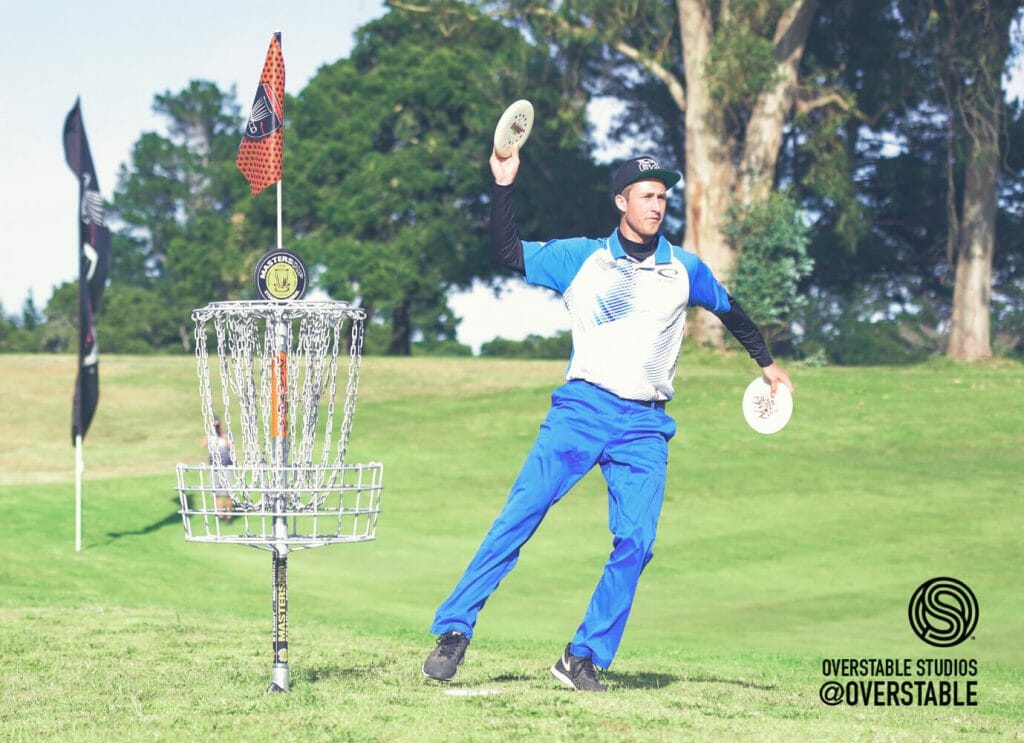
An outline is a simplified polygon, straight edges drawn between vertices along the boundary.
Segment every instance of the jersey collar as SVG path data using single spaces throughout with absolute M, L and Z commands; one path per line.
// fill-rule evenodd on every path
M 659 232 L 658 239 L 658 245 L 654 253 L 655 261 L 656 264 L 666 264 L 671 263 L 672 254 L 671 245 L 663 235 Z M 618 229 L 615 229 L 607 241 L 611 254 L 614 259 L 623 259 L 628 257 L 618 238 Z

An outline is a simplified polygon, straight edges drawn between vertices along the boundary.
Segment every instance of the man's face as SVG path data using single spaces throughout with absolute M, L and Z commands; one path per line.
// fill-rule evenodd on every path
M 638 242 L 645 242 L 657 233 L 664 218 L 667 198 L 667 187 L 659 180 L 641 180 L 630 185 L 615 197 L 616 204 L 622 213 L 620 221 L 620 229 L 626 238 Z

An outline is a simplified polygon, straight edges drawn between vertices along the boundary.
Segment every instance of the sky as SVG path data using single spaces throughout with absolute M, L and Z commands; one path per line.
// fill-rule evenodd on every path
M 6 315 L 20 314 L 30 291 L 37 308 L 44 308 L 56 285 L 77 279 L 77 222 L 78 182 L 64 160 L 62 137 L 64 119 L 78 96 L 102 197 L 112 199 L 120 166 L 129 162 L 132 144 L 146 131 L 164 132 L 163 121 L 151 111 L 154 94 L 182 91 L 192 79 L 212 80 L 225 91 L 234 85 L 245 116 L 254 93 L 272 32 L 281 31 L 288 93 L 297 95 L 320 67 L 350 55 L 356 28 L 386 12 L 383 0 L 247 0 L 240 2 L 181 0 L 171 3 L 142 0 L 55 0 L 1 0 L 0 19 L 6 32 L 0 51 L 0 68 L 6 71 L 5 85 L 0 88 L 0 140 L 7 149 L 5 172 L 0 177 L 0 223 L 6 240 L 2 250 L 5 279 L 0 285 L 0 303 Z M 569 327 L 563 304 L 547 290 L 515 286 L 498 303 L 490 290 L 480 289 L 451 297 L 453 311 L 465 318 L 458 339 L 476 348 L 495 337 L 521 338 L 530 333 L 546 336 Z M 284 173 L 285 215 L 287 221 L 287 177 Z

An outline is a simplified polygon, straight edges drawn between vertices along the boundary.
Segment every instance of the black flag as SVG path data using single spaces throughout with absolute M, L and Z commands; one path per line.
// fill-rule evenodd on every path
M 104 219 L 104 209 L 98 186 L 96 174 L 81 117 L 80 103 L 78 99 L 65 120 L 63 137 L 66 161 L 79 180 L 80 187 L 79 210 L 79 319 L 79 366 L 74 395 L 72 429 L 72 442 L 79 434 L 84 439 L 96 409 L 99 397 L 98 354 L 94 313 L 104 288 L 109 271 L 111 257 L 110 234 Z

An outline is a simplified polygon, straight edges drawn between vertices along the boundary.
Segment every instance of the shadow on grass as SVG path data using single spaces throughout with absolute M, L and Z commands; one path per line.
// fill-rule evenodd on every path
M 486 680 L 489 683 L 499 683 L 522 682 L 535 681 L 537 677 L 535 674 L 533 675 L 521 673 L 502 673 L 491 677 Z
M 363 666 L 345 667 L 332 665 L 307 667 L 297 670 L 297 674 L 305 683 L 316 683 L 321 681 L 340 680 L 365 680 L 370 678 L 384 676 L 387 670 L 385 663 L 378 666 Z
M 689 680 L 680 676 L 669 674 L 648 672 L 640 673 L 624 673 L 607 671 L 602 674 L 602 678 L 617 687 L 631 689 L 651 689 L 664 688 L 682 680 Z
M 119 539 L 126 536 L 134 536 L 145 535 L 174 524 L 182 524 L 182 518 L 179 512 L 175 511 L 170 514 L 161 520 L 148 525 L 140 529 L 115 532 L 107 532 L 106 536 L 113 540 Z M 178 499 L 176 497 L 173 502 L 178 503 Z
M 771 690 L 777 687 L 773 684 L 759 684 L 738 679 L 733 679 L 710 676 L 693 677 L 661 673 L 621 673 L 609 671 L 603 674 L 603 679 L 608 681 L 621 688 L 634 689 L 656 689 L 666 687 L 678 682 L 701 684 L 728 684 L 745 688 L 761 690 Z
M 760 684 L 739 679 L 731 679 L 712 676 L 688 677 L 683 676 L 680 680 L 690 683 L 705 683 L 728 684 L 745 688 L 768 691 L 777 688 L 776 684 Z

